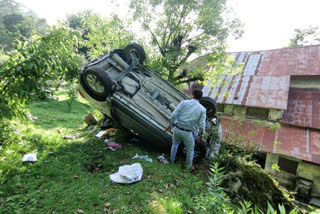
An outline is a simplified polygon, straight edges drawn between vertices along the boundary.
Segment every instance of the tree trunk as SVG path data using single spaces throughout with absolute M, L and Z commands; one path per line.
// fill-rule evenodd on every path
M 173 70 L 169 70 L 169 73 L 168 80 L 170 83 L 174 83 L 174 71 Z

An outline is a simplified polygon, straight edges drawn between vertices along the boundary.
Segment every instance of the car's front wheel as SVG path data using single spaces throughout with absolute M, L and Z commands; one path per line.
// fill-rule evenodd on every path
M 112 87 L 113 83 L 108 74 L 104 72 L 101 68 L 97 67 L 90 67 L 82 72 L 82 84 L 86 92 L 94 99 L 100 101 L 105 101 L 107 97 L 111 95 L 112 91 Z

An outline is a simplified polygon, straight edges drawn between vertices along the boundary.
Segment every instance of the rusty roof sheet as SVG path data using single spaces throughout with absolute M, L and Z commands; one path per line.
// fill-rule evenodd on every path
M 228 76 L 230 75 L 223 76 L 223 84 L 220 84 L 213 88 L 208 84 L 203 89 L 204 96 L 209 96 L 217 100 L 218 103 L 253 106 L 286 110 L 288 102 L 288 94 L 290 82 L 290 76 L 320 75 L 320 45 L 318 45 L 301 47 L 262 51 L 250 52 L 244 52 L 230 53 L 238 64 L 243 64 L 242 75 Z
M 213 88 L 207 85 L 203 89 L 203 95 L 208 96 L 214 99 L 219 103 L 226 104 L 242 105 L 258 107 L 278 109 L 286 109 L 287 107 L 289 85 L 290 83 L 290 76 L 264 76 L 242 75 L 236 75 L 234 76 L 224 76 L 224 83 L 222 87 L 220 84 Z
M 221 121 L 223 132 L 223 139 L 232 144 L 250 149 L 277 154 L 281 154 L 303 160 L 315 163 L 320 164 L 320 130 L 316 130 L 307 128 L 287 126 L 283 125 L 277 130 L 271 130 L 267 125 L 258 125 L 252 121 L 246 120 L 239 121 L 228 117 L 223 117 Z M 237 138 L 240 134 L 244 138 Z M 239 139 L 245 139 L 240 143 Z M 275 143 L 276 139 L 279 143 Z
M 281 75 L 279 76 L 286 75 L 320 75 L 320 45 L 315 45 L 313 46 L 308 46 L 292 48 L 287 48 L 274 50 L 266 51 L 259 75 Z
M 289 95 L 288 107 L 286 111 L 284 111 L 284 115 L 281 121 L 283 123 L 295 125 L 305 127 L 320 129 L 320 91 L 308 91 L 290 88 Z

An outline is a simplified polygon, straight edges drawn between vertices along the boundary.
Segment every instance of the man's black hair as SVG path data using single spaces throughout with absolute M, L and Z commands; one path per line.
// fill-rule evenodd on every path
M 192 92 L 193 97 L 198 100 L 200 100 L 201 99 L 203 94 L 201 90 L 199 89 L 194 89 Z

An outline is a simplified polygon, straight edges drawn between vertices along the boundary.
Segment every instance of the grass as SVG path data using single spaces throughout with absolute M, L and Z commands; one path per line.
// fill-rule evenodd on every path
M 189 212 L 196 213 L 194 209 L 195 205 L 193 198 L 207 190 L 204 184 L 206 180 L 199 172 L 193 175 L 180 166 L 184 164 L 184 159 L 180 157 L 180 161 L 177 165 L 161 164 L 155 159 L 162 154 L 152 149 L 147 149 L 142 142 L 131 143 L 132 136 L 126 130 L 118 130 L 115 142 L 123 144 L 123 148 L 116 151 L 106 150 L 106 144 L 93 136 L 99 131 L 98 127 L 87 128 L 83 121 L 84 117 L 93 111 L 101 118 L 84 100 L 77 99 L 73 106 L 72 112 L 68 114 L 65 94 L 60 92 L 58 101 L 46 101 L 36 102 L 26 106 L 33 116 L 38 118 L 32 122 L 11 121 L 3 132 L 5 136 L 1 136 L 8 141 L 0 146 L 0 213 L 185 213 Z M 129 185 L 124 185 L 113 183 L 109 180 L 109 175 L 117 171 L 119 166 L 139 162 L 142 166 L 144 171 L 143 178 L 140 182 Z M 34 163 L 22 163 L 22 154 L 36 152 L 38 161 Z M 134 160 L 130 159 L 136 154 L 147 155 L 153 159 L 152 163 L 141 160 Z M 70 140 L 62 139 L 64 135 L 76 136 L 76 139 Z

